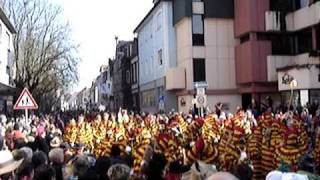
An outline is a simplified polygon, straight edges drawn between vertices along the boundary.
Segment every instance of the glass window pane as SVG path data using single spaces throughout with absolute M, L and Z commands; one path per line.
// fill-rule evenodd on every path
M 203 21 L 202 15 L 193 15 L 192 18 L 192 22 L 193 34 L 204 34 Z

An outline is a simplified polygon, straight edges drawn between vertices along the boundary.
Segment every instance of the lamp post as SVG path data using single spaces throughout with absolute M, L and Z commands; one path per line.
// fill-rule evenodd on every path
M 293 104 L 293 93 L 294 95 L 293 89 L 297 87 L 298 85 L 298 84 L 297 80 L 293 79 L 290 83 L 289 85 L 291 92 L 290 96 L 290 100 L 289 107 Z
M 294 87 L 295 89 L 298 85 L 298 83 L 296 79 L 295 80 L 293 76 L 288 74 L 289 73 L 285 73 L 282 78 L 282 84 L 286 84 L 285 85 L 289 86 L 290 90 L 290 97 L 288 107 L 288 111 L 289 111 L 291 106 L 293 103 Z

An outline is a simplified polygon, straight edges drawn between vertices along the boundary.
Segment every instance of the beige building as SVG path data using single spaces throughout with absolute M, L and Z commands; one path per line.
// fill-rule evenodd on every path
M 182 112 L 186 112 L 193 108 L 192 101 L 196 92 L 194 86 L 196 82 L 207 82 L 208 86 L 206 91 L 207 97 L 207 105 L 212 111 L 215 105 L 219 102 L 223 103 L 225 111 L 235 112 L 237 106 L 241 104 L 241 97 L 238 93 L 236 84 L 235 69 L 235 47 L 237 43 L 234 37 L 233 2 L 228 0 L 227 1 L 212 3 L 209 1 L 199 2 L 201 1 L 193 1 L 191 5 L 186 2 L 174 1 L 174 24 L 176 36 L 177 67 L 170 69 L 166 75 L 166 90 L 173 91 L 178 97 L 178 109 Z M 227 7 L 224 11 L 218 10 L 222 7 Z M 192 8 L 192 13 L 187 10 Z M 191 8 L 183 8 L 189 6 Z

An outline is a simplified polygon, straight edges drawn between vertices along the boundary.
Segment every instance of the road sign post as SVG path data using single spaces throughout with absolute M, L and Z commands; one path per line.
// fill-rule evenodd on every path
M 207 103 L 207 98 L 206 93 L 205 91 L 207 87 L 208 89 L 208 83 L 206 82 L 196 82 L 194 85 L 194 86 L 196 90 L 196 107 L 199 108 L 200 111 L 199 112 L 200 117 L 203 117 L 204 115 L 204 107 L 205 107 Z
M 14 109 L 17 110 L 25 110 L 25 119 L 27 123 L 28 117 L 28 110 L 31 109 L 38 109 L 38 106 L 36 102 L 27 88 L 24 88 L 17 101 L 14 106 Z

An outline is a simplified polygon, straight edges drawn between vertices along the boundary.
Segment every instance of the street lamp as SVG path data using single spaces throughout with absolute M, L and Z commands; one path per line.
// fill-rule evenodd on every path
M 293 102 L 293 93 L 294 87 L 295 89 L 298 85 L 298 83 L 296 79 L 295 80 L 293 76 L 288 74 L 289 73 L 285 73 L 283 77 L 282 78 L 282 84 L 288 85 L 290 89 L 290 99 L 288 107 L 288 111 L 289 110 Z

